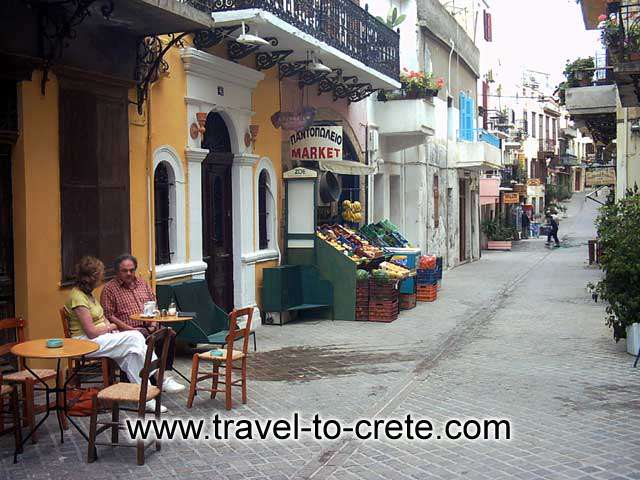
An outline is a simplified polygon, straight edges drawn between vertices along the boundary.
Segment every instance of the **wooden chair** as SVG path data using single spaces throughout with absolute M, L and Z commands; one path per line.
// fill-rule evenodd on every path
M 170 328 L 163 328 L 146 337 L 147 348 L 144 366 L 140 373 L 141 383 L 117 383 L 102 390 L 92 400 L 92 414 L 90 420 L 88 455 L 88 463 L 94 462 L 97 458 L 96 445 L 117 446 L 132 446 L 130 445 L 120 445 L 118 439 L 119 430 L 124 428 L 119 419 L 120 403 L 136 403 L 138 418 L 144 421 L 146 410 L 146 402 L 155 399 L 155 418 L 159 420 L 161 413 L 161 388 L 149 384 L 149 377 L 152 371 L 156 371 L 157 385 L 162 385 L 163 381 L 170 339 L 175 334 Z M 154 443 L 157 451 L 161 448 L 160 441 L 152 440 L 146 443 L 142 439 L 138 439 L 136 443 L 138 465 L 144 465 L 145 457 L 145 450 Z M 98 422 L 97 418 L 99 403 L 111 410 L 111 421 Z M 99 434 L 111 429 L 111 443 L 97 443 L 96 439 Z M 152 361 L 152 356 L 157 342 L 162 342 L 162 353 L 159 359 Z
M 81 360 L 69 358 L 67 372 L 68 376 L 72 372 L 76 372 L 77 380 L 76 386 L 80 388 L 84 378 L 90 379 L 98 375 L 102 376 L 102 383 L 105 388 L 114 382 L 114 363 L 111 359 L 103 357 L 95 357 L 86 361 L 82 364 Z M 71 338 L 71 334 L 69 325 L 70 317 L 65 307 L 59 310 L 63 330 L 65 338 Z M 99 382 L 86 380 L 84 383 L 90 384 Z
M 3 378 L 0 372 L 0 433 L 4 433 L 5 429 L 5 420 L 9 418 L 12 425 L 12 429 L 14 433 L 14 462 L 17 454 L 22 453 L 22 441 L 20 417 L 17 389 L 10 385 L 6 385 L 2 384 Z M 9 400 L 5 407 L 5 399 Z
M 212 400 L 220 392 L 225 392 L 225 405 L 227 410 L 232 409 L 232 387 L 240 385 L 242 393 L 242 403 L 246 405 L 247 397 L 246 383 L 247 369 L 247 361 L 249 338 L 253 312 L 253 307 L 233 310 L 230 315 L 230 326 L 225 348 L 216 350 L 222 352 L 222 356 L 215 356 L 211 353 L 215 350 L 194 354 L 192 362 L 191 381 L 187 407 L 191 409 L 196 391 L 210 391 Z M 200 362 L 210 362 L 214 365 L 211 373 L 199 372 Z M 197 383 L 212 378 L 212 388 L 198 388 Z M 237 324 L 238 317 L 248 316 L 244 328 L 238 329 Z M 233 350 L 234 342 L 242 337 L 242 351 Z M 233 370 L 240 370 L 241 374 L 240 379 L 233 380 Z M 220 368 L 224 368 L 224 381 L 220 380 Z M 219 383 L 224 384 L 224 389 L 217 388 Z M 236 366 L 234 362 L 240 362 L 240 366 Z
M 44 391 L 44 388 L 37 388 L 35 385 L 40 383 L 29 371 L 25 369 L 24 358 L 18 357 L 18 371 L 4 375 L 3 380 L 6 384 L 12 385 L 17 387 L 20 386 L 22 391 L 23 415 L 24 425 L 33 430 L 36 424 L 36 414 L 46 411 L 46 405 L 40 405 L 35 403 L 35 393 L 39 391 Z M 15 330 L 15 342 L 7 343 L 0 346 L 0 357 L 10 353 L 10 349 L 17 344 L 25 341 L 24 329 L 25 325 L 24 319 L 20 318 L 7 318 L 0 321 L 0 330 Z M 41 379 L 48 382 L 56 380 L 56 371 L 52 369 L 39 369 L 33 368 L 32 371 Z M 64 429 L 68 428 L 66 417 L 63 417 L 62 421 Z M 35 432 L 31 437 L 32 443 L 37 443 L 37 436 Z M 53 401 L 51 406 L 56 405 Z

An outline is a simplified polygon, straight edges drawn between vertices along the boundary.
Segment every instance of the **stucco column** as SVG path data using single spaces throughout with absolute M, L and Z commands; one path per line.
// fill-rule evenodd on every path
M 202 163 L 210 151 L 198 148 L 187 147 L 185 151 L 185 156 L 188 163 L 189 192 L 188 193 L 189 202 L 188 217 L 187 222 L 189 226 L 189 261 L 203 261 L 203 250 L 202 239 L 203 235 L 202 214 Z M 204 278 L 204 273 L 199 275 L 194 275 L 194 278 Z
M 259 159 L 258 155 L 244 153 L 235 155 L 232 167 L 233 215 L 233 242 L 234 272 L 234 304 L 236 308 L 255 305 L 255 264 L 243 261 L 243 257 L 254 251 L 254 210 L 257 206 L 254 200 L 254 167 Z

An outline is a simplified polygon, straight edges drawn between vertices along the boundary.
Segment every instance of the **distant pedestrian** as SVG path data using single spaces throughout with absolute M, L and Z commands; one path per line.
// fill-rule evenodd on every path
M 522 226 L 523 238 L 528 239 L 530 235 L 530 222 L 531 224 L 529 217 L 525 211 L 523 209 L 521 219 Z
M 558 231 L 558 223 L 550 212 L 546 212 L 546 217 L 549 230 L 548 231 L 546 245 L 551 245 L 551 238 L 553 237 L 556 247 L 560 247 L 560 243 L 557 235 Z

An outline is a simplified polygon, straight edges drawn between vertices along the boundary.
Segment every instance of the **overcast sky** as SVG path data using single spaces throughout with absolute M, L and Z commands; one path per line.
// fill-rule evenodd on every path
M 586 31 L 582 18 L 581 9 L 575 0 L 490 0 L 493 16 L 493 53 L 501 60 L 500 81 L 507 89 L 509 84 L 520 80 L 520 72 L 525 68 L 549 73 L 551 86 L 555 86 L 564 79 L 562 72 L 567 59 L 594 55 L 599 41 L 599 31 Z

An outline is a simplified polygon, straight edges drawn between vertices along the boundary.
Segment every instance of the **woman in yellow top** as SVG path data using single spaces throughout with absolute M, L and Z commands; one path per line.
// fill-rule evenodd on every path
M 105 318 L 101 304 L 93 295 L 93 290 L 102 283 L 104 274 L 104 265 L 98 258 L 87 256 L 82 258 L 76 267 L 76 286 L 71 290 L 69 299 L 64 306 L 70 317 L 69 326 L 71 334 L 74 338 L 89 339 L 99 344 L 101 348 L 87 357 L 107 357 L 113 359 L 126 374 L 130 381 L 134 383 L 141 383 L 140 372 L 143 368 L 147 348 L 144 336 L 137 330 L 119 332 L 116 325 Z M 155 399 L 147 402 L 147 411 L 155 411 Z M 166 412 L 166 407 L 162 406 L 161 410 Z M 153 360 L 157 359 L 153 353 Z

